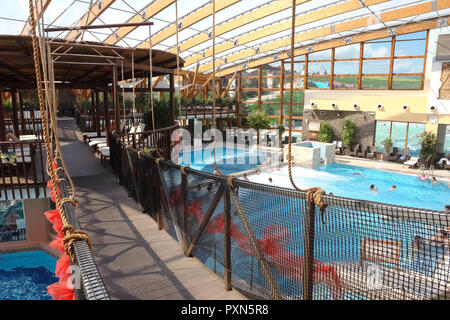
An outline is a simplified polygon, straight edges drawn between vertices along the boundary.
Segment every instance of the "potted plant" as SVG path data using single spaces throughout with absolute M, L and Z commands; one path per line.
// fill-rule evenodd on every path
M 382 159 L 382 160 L 387 161 L 389 160 L 390 151 L 391 147 L 392 149 L 393 143 L 391 138 L 387 138 L 381 142 L 385 150 L 385 154 L 383 154 Z
M 425 131 L 421 134 L 420 133 L 419 142 L 421 147 L 420 150 L 419 155 L 421 159 L 425 159 L 429 156 L 432 155 L 430 164 L 427 165 L 427 166 L 433 163 L 434 158 L 436 157 L 437 149 L 437 143 L 438 143 L 436 134 L 431 132 Z
M 327 143 L 331 143 L 333 139 L 334 135 L 333 130 L 331 126 L 328 121 L 324 121 L 323 123 L 322 121 L 319 131 L 319 141 L 322 142 Z
M 356 130 L 356 126 L 352 121 L 348 120 L 344 120 L 343 125 L 342 135 L 342 139 L 343 145 L 345 149 L 345 154 L 349 154 L 350 151 L 350 147 L 354 139 L 355 132 Z
M 257 141 L 258 147 L 259 149 L 260 131 L 260 130 L 269 128 L 270 126 L 271 120 L 267 114 L 263 111 L 254 111 L 249 114 L 247 118 L 249 126 L 257 131 Z

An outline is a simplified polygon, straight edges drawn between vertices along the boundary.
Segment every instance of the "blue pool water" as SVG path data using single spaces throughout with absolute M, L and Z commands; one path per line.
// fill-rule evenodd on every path
M 296 183 L 300 188 L 320 187 L 328 193 L 332 192 L 336 196 L 394 204 L 404 206 L 437 210 L 444 210 L 444 206 L 450 203 L 450 190 L 446 181 L 442 181 L 437 185 L 433 185 L 430 180 L 423 181 L 414 176 L 373 169 L 359 167 L 341 164 L 331 164 L 326 166 L 322 166 L 315 170 L 297 167 L 293 168 L 293 176 Z M 268 184 L 268 177 L 272 177 L 274 185 L 282 187 L 292 187 L 288 177 L 288 171 L 285 166 L 279 171 L 267 172 L 263 171 L 260 175 L 254 175 L 249 177 L 250 181 Z M 373 183 L 378 190 L 378 193 L 372 192 L 369 188 Z M 389 190 L 394 184 L 397 188 L 391 192 Z
M 243 171 L 250 170 L 257 167 L 260 164 L 264 162 L 266 157 L 264 153 L 256 151 L 244 149 L 220 147 L 216 149 L 216 161 L 219 168 L 224 174 L 230 174 Z M 190 163 L 190 166 L 194 169 L 206 172 L 213 173 L 214 171 L 214 158 L 213 149 L 202 149 L 204 150 L 199 150 L 188 153 L 189 157 L 189 163 L 182 152 L 180 155 L 181 165 L 186 165 Z
M 47 286 L 58 281 L 54 273 L 56 265 L 56 259 L 42 251 L 23 251 L 14 253 L 0 254 L 0 300 L 51 300 L 51 296 L 47 292 Z

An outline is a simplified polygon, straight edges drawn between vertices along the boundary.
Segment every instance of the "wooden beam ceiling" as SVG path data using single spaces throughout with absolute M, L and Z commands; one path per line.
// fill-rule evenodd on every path
M 42 7 L 41 5 L 41 1 L 37 1 L 37 4 L 35 10 L 35 15 L 36 19 L 40 19 L 51 2 L 51 0 L 42 0 Z M 32 26 L 31 25 L 31 21 L 29 17 L 27 21 L 28 22 L 26 22 L 22 31 L 21 34 L 22 35 L 26 36 L 30 34 Z
M 351 31 L 359 28 L 363 28 L 367 26 L 368 17 L 363 17 L 324 27 L 301 33 L 296 35 L 295 40 L 296 43 L 312 40 L 347 31 Z M 290 36 L 273 41 L 264 43 L 259 46 L 260 47 L 240 51 L 227 56 L 227 62 L 223 59 L 216 59 L 216 66 L 218 66 L 248 58 L 249 58 L 256 54 L 258 49 L 258 54 L 271 51 L 289 46 L 291 41 Z M 388 22 L 397 20 L 403 18 L 414 16 L 421 14 L 433 12 L 436 10 L 431 2 L 405 7 L 384 12 L 379 15 L 381 22 Z M 440 9 L 450 8 L 450 0 L 437 0 L 438 6 Z M 212 62 L 200 66 L 199 71 L 205 73 L 212 69 Z
M 188 15 L 178 22 L 182 25 L 178 30 L 179 32 L 212 15 L 212 4 L 210 3 Z M 152 45 L 156 45 L 176 34 L 176 23 L 171 24 L 156 34 L 152 36 Z M 216 2 L 216 13 L 226 8 L 243 0 L 221 0 Z M 138 46 L 138 48 L 149 48 L 149 44 L 147 40 Z M 176 48 L 172 51 L 176 54 Z
M 272 54 L 265 57 L 259 58 L 246 63 L 239 64 L 216 72 L 216 76 L 221 77 L 227 76 L 233 74 L 234 72 L 249 68 L 253 68 L 285 59 L 288 59 L 290 55 L 290 50 L 287 50 L 278 54 L 276 60 Z M 396 34 L 399 35 L 424 31 L 439 27 L 439 18 L 437 18 L 409 24 L 395 28 Z M 385 38 L 390 36 L 389 31 L 385 29 L 379 31 L 363 32 L 352 37 L 352 42 L 351 44 Z M 312 46 L 312 49 L 309 53 L 321 51 L 338 47 L 349 45 L 346 41 L 347 36 L 340 38 L 322 42 Z M 301 47 L 294 50 L 294 56 L 300 56 L 308 53 L 308 47 Z M 447 15 L 445 17 L 447 25 L 450 21 Z
M 236 43 L 233 41 L 225 41 L 216 46 L 216 54 L 229 50 L 239 45 L 243 45 L 259 39 L 285 31 L 290 29 L 292 25 L 292 19 L 288 18 L 280 22 L 272 24 L 240 36 L 236 39 Z M 296 27 L 308 24 L 317 21 L 341 14 L 347 13 L 355 10 L 362 9 L 359 0 L 350 0 L 343 3 L 312 11 L 308 13 L 298 16 L 296 20 Z M 203 54 L 195 54 L 185 59 L 185 67 L 194 64 L 201 60 L 212 56 L 212 48 L 208 48 Z M 370 6 L 390 1 L 391 0 L 366 0 L 366 6 Z M 196 43 L 193 38 L 183 44 L 187 48 Z M 234 21 L 232 20 L 230 24 Z
M 101 6 L 99 9 L 99 4 L 96 2 L 90 10 L 88 9 L 87 11 L 82 17 L 77 25 L 78 26 L 90 25 L 116 1 L 117 0 L 100 0 Z M 65 40 L 74 41 L 79 37 L 80 37 L 83 31 L 77 30 L 72 30 L 65 38 Z
M 143 17 L 140 15 L 145 13 L 146 19 L 149 19 L 173 4 L 177 0 L 155 0 L 148 6 L 140 12 L 140 14 L 136 14 L 125 23 L 138 23 L 143 21 Z M 122 27 L 117 29 L 115 33 L 111 34 L 104 42 L 109 45 L 114 44 L 118 42 L 137 28 L 138 27 Z

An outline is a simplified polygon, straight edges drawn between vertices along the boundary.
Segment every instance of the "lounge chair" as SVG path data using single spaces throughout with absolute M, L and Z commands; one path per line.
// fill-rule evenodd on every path
M 410 151 L 410 149 L 408 148 L 404 148 L 401 155 L 398 159 L 398 161 L 403 162 L 407 161 L 408 159 L 409 161 L 410 155 L 409 157 Z
M 335 154 L 343 155 L 342 154 L 343 150 L 342 149 L 342 141 L 337 141 L 335 152 Z
M 373 146 L 369 145 L 370 146 L 367 146 L 366 154 L 365 156 L 366 158 L 375 159 L 376 153 L 377 148 Z
M 355 158 L 358 154 L 360 148 L 360 144 L 356 144 L 350 152 L 349 155 L 351 156 L 355 156 Z
M 418 161 L 417 165 L 420 167 L 424 166 L 426 169 L 430 168 L 430 166 L 434 163 L 433 158 L 434 156 L 431 154 L 424 158 L 426 159 L 420 158 Z
M 399 157 L 398 151 L 399 153 L 399 148 L 397 147 L 393 147 L 393 151 L 389 156 L 388 161 L 396 161 L 394 162 L 398 161 Z
M 407 162 L 406 160 L 403 164 L 403 168 L 406 164 L 409 168 L 412 168 L 416 166 L 419 160 L 419 158 L 417 157 L 411 157 Z

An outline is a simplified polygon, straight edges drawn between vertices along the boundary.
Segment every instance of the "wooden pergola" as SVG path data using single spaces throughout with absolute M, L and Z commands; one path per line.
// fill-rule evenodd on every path
M 48 41 L 54 66 L 55 88 L 60 89 L 90 89 L 98 97 L 92 101 L 97 115 L 99 115 L 98 96 L 99 92 L 103 92 L 106 98 L 108 93 L 113 95 L 116 130 L 120 132 L 120 113 L 118 84 L 121 79 L 125 80 L 135 78 L 146 78 L 150 84 L 150 49 L 125 48 L 102 43 L 65 41 L 57 39 Z M 1 35 L 0 40 L 0 91 L 11 91 L 13 121 L 13 125 L 16 131 L 18 127 L 18 111 L 23 115 L 22 89 L 36 89 L 35 72 L 31 37 L 25 36 L 19 36 Z M 158 50 L 152 50 L 152 73 L 153 77 L 168 75 L 170 84 L 169 88 L 153 88 L 153 91 L 170 92 L 170 107 L 172 111 L 173 121 L 175 121 L 174 84 L 174 71 L 177 66 L 177 58 L 174 54 Z M 0 98 L 0 140 L 5 141 L 5 129 L 2 102 Z M 149 88 L 134 88 L 135 92 L 148 92 Z M 133 88 L 125 88 L 120 91 L 132 92 Z M 185 62 L 180 58 L 180 66 Z

